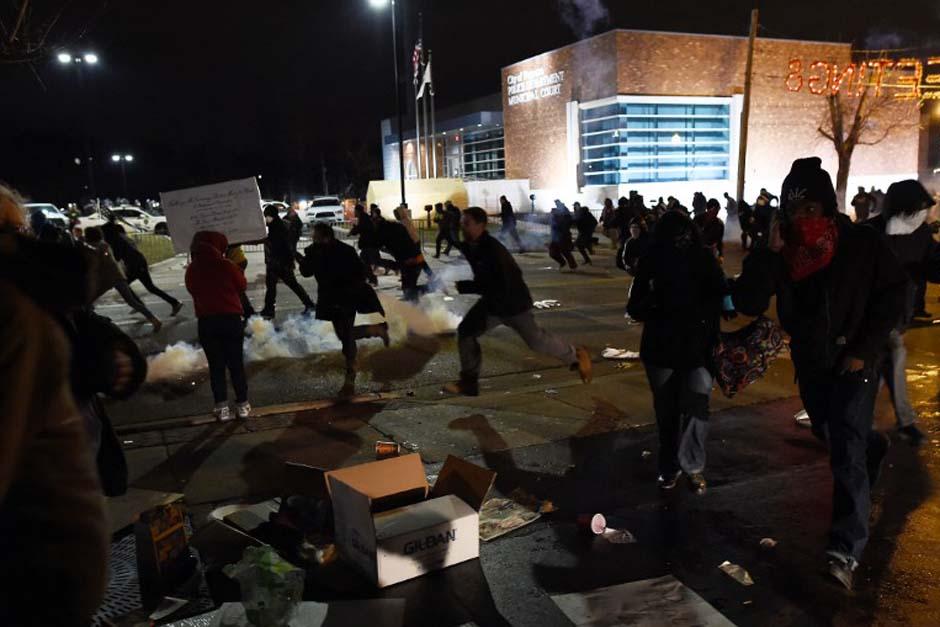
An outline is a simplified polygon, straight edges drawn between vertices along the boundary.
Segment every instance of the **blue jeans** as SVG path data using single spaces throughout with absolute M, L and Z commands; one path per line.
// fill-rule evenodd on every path
M 653 395 L 660 445 L 658 465 L 660 474 L 664 476 L 672 475 L 681 470 L 687 474 L 701 473 L 705 470 L 709 411 L 709 400 L 713 384 L 713 377 L 704 367 L 687 370 L 674 370 L 645 364 L 647 375 Z
M 829 550 L 858 561 L 867 543 L 871 502 L 867 460 L 868 447 L 877 436 L 872 430 L 873 411 L 878 387 L 878 375 L 868 370 L 857 373 L 800 377 L 799 384 L 802 401 L 811 421 L 814 435 L 828 444 L 833 482 L 833 500 Z

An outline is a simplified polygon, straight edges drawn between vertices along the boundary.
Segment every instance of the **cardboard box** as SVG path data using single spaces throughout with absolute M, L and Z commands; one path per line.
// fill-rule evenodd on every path
M 380 587 L 385 587 L 479 557 L 479 510 L 495 478 L 495 473 L 452 456 L 447 459 L 433 488 L 429 489 L 420 455 L 407 455 L 329 472 L 326 476 L 333 503 L 335 522 L 336 544 L 342 556 L 357 567 Z

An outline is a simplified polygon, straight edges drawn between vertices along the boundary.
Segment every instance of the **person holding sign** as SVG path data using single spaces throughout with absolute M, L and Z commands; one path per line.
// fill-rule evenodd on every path
M 266 283 L 265 304 L 261 314 L 265 319 L 273 319 L 275 315 L 278 282 L 281 281 L 293 291 L 305 306 L 304 315 L 311 313 L 316 307 L 307 292 L 298 282 L 294 273 L 295 263 L 294 258 L 295 252 L 287 225 L 277 212 L 277 206 L 269 205 L 264 211 L 265 220 L 268 226 L 268 236 L 265 242 L 264 247 L 266 270 Z

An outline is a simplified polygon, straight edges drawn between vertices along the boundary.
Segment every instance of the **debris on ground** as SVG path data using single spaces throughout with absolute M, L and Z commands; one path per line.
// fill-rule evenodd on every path
M 760 542 L 761 548 L 769 550 L 775 548 L 777 544 L 777 541 L 771 538 L 763 538 Z
M 531 378 L 535 379 L 539 379 L 543 378 L 543 375 L 539 374 L 535 374 L 531 376 L 533 377 Z
M 558 390 L 553 388 L 545 389 L 545 393 L 549 395 L 558 395 Z
M 614 366 L 619 370 L 628 370 L 634 368 L 635 363 L 630 361 L 621 361 Z
M 400 456 L 401 451 L 401 447 L 397 442 L 377 441 L 375 444 L 375 456 L 377 460 L 380 460 Z
M 811 423 L 810 418 L 807 411 L 804 409 L 794 415 L 794 419 L 799 426 L 810 427 Z
M 606 347 L 602 353 L 602 358 L 610 360 L 638 360 L 640 356 L 639 352 L 610 347 Z
M 536 309 L 540 309 L 541 310 L 561 307 L 561 303 L 556 300 L 548 299 L 534 302 L 533 305 Z
M 500 498 L 494 498 L 485 502 L 480 512 L 480 521 L 479 525 L 480 537 L 483 541 L 490 541 L 529 524 L 540 518 L 541 514 L 526 507 L 510 499 Z
M 744 586 L 750 586 L 755 584 L 749 573 L 742 567 L 736 564 L 732 564 L 728 560 L 719 565 L 719 569 L 721 570 Z
M 641 458 L 643 459 L 647 459 L 651 457 L 652 456 L 652 452 L 648 450 L 644 450 L 641 454 Z
M 613 544 L 631 544 L 636 542 L 636 538 L 628 530 L 611 528 L 603 514 L 598 513 L 592 516 L 586 514 L 578 517 L 578 523 L 580 527 L 589 529 L 594 534 Z

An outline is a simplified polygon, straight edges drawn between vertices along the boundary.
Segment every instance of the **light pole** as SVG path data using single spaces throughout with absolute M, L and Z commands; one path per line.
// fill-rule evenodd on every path
M 124 155 L 118 154 L 113 154 L 111 157 L 112 162 L 120 164 L 122 179 L 124 199 L 128 199 L 127 183 L 126 174 L 126 164 L 134 161 L 133 155 L 129 154 Z
M 88 192 L 97 205 L 97 196 L 95 186 L 93 158 L 88 128 L 88 113 L 87 98 L 84 93 L 84 66 L 96 66 L 99 62 L 99 56 L 91 51 L 81 55 L 74 55 L 64 51 L 57 55 L 57 60 L 60 65 L 76 67 L 79 89 L 82 93 L 82 123 L 84 156 L 87 168 L 88 182 Z
M 391 3 L 391 20 L 393 51 L 396 108 L 397 112 L 398 138 L 401 202 L 402 206 L 406 204 L 404 154 L 403 124 L 402 111 L 402 92 L 399 74 L 399 65 L 402 55 L 399 45 L 398 23 L 400 19 L 398 12 L 398 2 L 394 0 L 369 0 L 371 6 L 376 9 L 382 9 Z

